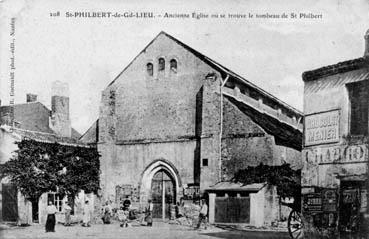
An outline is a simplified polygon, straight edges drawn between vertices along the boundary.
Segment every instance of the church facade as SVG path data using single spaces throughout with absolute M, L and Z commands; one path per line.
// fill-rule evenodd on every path
M 255 166 L 261 163 L 272 165 L 290 163 L 295 169 L 300 168 L 302 133 L 302 113 L 243 78 L 164 32 L 160 32 L 134 59 L 102 92 L 99 118 L 80 139 L 87 143 L 97 143 L 98 150 L 101 155 L 101 194 L 104 200 L 111 200 L 118 204 L 126 197 L 130 197 L 134 205 L 141 206 L 146 204 L 148 199 L 152 199 L 154 203 L 154 216 L 161 218 L 169 217 L 169 206 L 183 199 L 192 199 L 200 195 L 211 186 L 219 182 L 230 180 L 237 170 L 249 166 Z

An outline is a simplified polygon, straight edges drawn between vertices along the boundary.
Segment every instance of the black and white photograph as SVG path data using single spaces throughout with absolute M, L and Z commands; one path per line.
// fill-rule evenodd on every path
M 363 0 L 185 0 L 0 0 L 0 239 L 67 238 L 146 239 L 180 238 L 189 239 L 334 239 L 369 239 L 369 0 Z

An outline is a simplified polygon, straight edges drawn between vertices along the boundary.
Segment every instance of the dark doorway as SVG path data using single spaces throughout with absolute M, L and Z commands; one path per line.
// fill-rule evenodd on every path
M 160 218 L 164 219 L 166 218 L 170 218 L 170 205 L 175 204 L 175 197 L 176 199 L 175 190 L 175 185 L 174 181 L 170 175 L 164 170 L 159 170 L 153 177 L 151 187 L 151 193 L 152 201 L 154 205 L 153 210 L 153 218 Z
M 17 189 L 14 185 L 10 184 L 2 184 L 2 217 L 4 221 L 13 221 L 11 222 L 17 221 L 18 217 L 17 193 Z
M 39 215 L 38 210 L 39 212 L 38 200 L 33 200 L 31 201 L 32 205 L 32 221 L 36 223 L 38 223 L 39 217 Z
M 341 232 L 357 232 L 359 228 L 360 224 L 360 219 L 361 197 L 361 188 L 364 182 L 356 181 L 341 181 L 340 199 L 339 218 L 339 227 Z

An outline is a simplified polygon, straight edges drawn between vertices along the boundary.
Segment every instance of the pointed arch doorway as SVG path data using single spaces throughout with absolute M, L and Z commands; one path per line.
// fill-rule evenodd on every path
M 152 178 L 151 185 L 151 198 L 153 202 L 154 206 L 153 211 L 153 217 L 155 218 L 170 219 L 170 206 L 175 204 L 176 194 L 176 188 L 175 181 L 172 177 L 169 172 L 168 173 L 165 169 L 161 169 L 155 173 Z
M 150 163 L 145 169 L 142 174 L 142 177 L 140 191 L 140 202 L 145 205 L 147 205 L 147 200 L 151 198 L 154 204 L 153 213 L 154 218 L 168 219 L 170 214 L 170 204 L 174 205 L 176 203 L 179 192 L 179 190 L 182 185 L 178 170 L 176 168 L 172 163 L 164 159 L 158 159 Z

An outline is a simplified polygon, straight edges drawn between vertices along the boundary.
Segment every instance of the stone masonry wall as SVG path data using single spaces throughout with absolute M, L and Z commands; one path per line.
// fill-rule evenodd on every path
M 107 198 L 114 198 L 116 185 L 131 184 L 136 188 L 140 187 L 143 173 L 146 167 L 156 160 L 163 160 L 171 163 L 179 173 L 182 185 L 198 183 L 200 150 L 197 130 L 200 128 L 199 109 L 202 100 L 201 89 L 208 74 L 214 72 L 208 65 L 171 39 L 164 35 L 159 35 L 155 41 L 137 56 L 131 64 L 118 76 L 116 80 L 103 91 L 100 109 L 99 126 L 99 140 L 98 149 L 101 155 L 101 184 L 103 196 Z M 158 61 L 161 57 L 165 59 L 165 71 L 158 71 Z M 177 69 L 176 73 L 170 69 L 168 62 L 174 58 L 177 62 Z M 153 64 L 153 76 L 149 75 L 145 66 L 149 63 Z
M 207 74 L 214 71 L 214 70 L 181 46 L 164 35 L 160 35 L 155 41 L 139 55 L 135 59 L 116 80 L 113 84 L 106 88 L 103 93 L 102 106 L 100 118 L 103 117 L 102 121 L 107 117 L 109 105 L 109 98 L 112 91 L 115 91 L 114 107 L 113 114 L 116 120 L 116 130 L 115 135 L 117 141 L 139 141 L 157 139 L 174 139 L 180 137 L 190 137 L 195 135 L 196 109 L 196 95 L 199 91 Z M 165 57 L 165 71 L 161 72 L 158 71 L 158 58 Z M 177 72 L 175 73 L 169 69 L 169 62 L 172 58 L 177 60 Z M 146 70 L 146 63 L 152 63 L 154 68 L 153 76 L 149 76 Z M 102 122 L 101 129 L 106 123 Z
M 139 190 L 142 184 L 143 177 L 143 173 L 146 167 L 152 163 L 158 160 L 166 161 L 172 164 L 178 172 L 181 182 L 179 194 L 182 192 L 183 186 L 194 183 L 194 161 L 193 161 L 196 143 L 195 141 L 186 141 L 184 142 L 161 143 L 145 144 L 121 145 L 111 148 L 105 148 L 102 152 L 103 157 L 105 157 L 101 170 L 102 171 L 101 180 L 104 184 L 102 185 L 104 194 L 104 198 L 115 201 L 116 186 L 127 185 L 131 185 Z M 150 195 L 144 194 L 140 196 L 140 201 L 145 202 Z
M 221 102 L 220 95 L 220 75 L 214 75 L 209 77 L 208 77 L 203 86 L 202 101 L 202 113 L 201 136 L 201 152 L 200 157 L 201 157 L 200 191 L 208 188 L 221 180 L 220 175 L 221 166 L 220 161 L 220 124 L 221 120 L 220 113 Z M 204 161 L 208 161 L 208 165 L 204 165 Z

